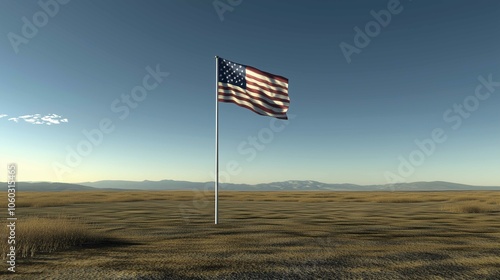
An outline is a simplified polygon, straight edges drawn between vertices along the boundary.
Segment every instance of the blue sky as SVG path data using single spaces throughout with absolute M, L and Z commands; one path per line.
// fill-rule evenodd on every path
M 331 183 L 384 184 L 394 179 L 410 182 L 439 180 L 478 185 L 500 185 L 500 39 L 498 35 L 500 1 L 286 1 L 151 1 L 40 1 L 0 1 L 0 62 L 0 131 L 0 165 L 5 167 L 2 177 L 6 180 L 8 162 L 18 164 L 18 180 L 77 182 L 111 179 L 128 180 L 168 180 L 213 181 L 214 157 L 215 55 L 289 78 L 290 121 L 273 120 L 232 104 L 220 103 L 219 108 L 220 168 L 224 181 L 249 184 L 285 180 L 314 180 Z M 125 102 L 122 98 L 143 85 L 145 78 L 150 89 L 137 101 Z M 155 79 L 150 72 L 161 72 Z M 344 54 L 346 45 L 352 54 Z

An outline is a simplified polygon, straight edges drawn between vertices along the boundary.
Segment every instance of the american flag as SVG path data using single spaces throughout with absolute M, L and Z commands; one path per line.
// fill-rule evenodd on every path
M 260 70 L 253 67 L 232 62 L 222 58 L 218 58 L 218 101 L 221 102 L 235 103 L 239 106 L 249 109 L 260 115 L 275 117 L 279 119 L 287 119 L 286 111 L 288 111 L 290 100 L 288 94 L 288 79 L 284 77 L 268 73 Z

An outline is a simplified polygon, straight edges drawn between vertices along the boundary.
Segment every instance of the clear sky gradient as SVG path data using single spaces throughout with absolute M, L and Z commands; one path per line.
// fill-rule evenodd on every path
M 128 180 L 166 180 L 213 181 L 214 157 L 215 55 L 289 78 L 290 121 L 273 120 L 232 104 L 219 103 L 220 168 L 225 181 L 250 184 L 286 180 L 314 180 L 331 183 L 385 184 L 393 174 L 408 182 L 439 180 L 478 185 L 500 185 L 500 19 L 500 1 L 418 1 L 400 0 L 340 1 L 230 1 L 189 1 L 57 1 L 43 0 L 45 9 L 36 1 L 0 1 L 0 101 L 0 180 L 6 181 L 8 162 L 18 163 L 18 181 L 46 181 L 79 182 L 111 179 Z M 350 55 L 344 55 L 341 45 L 349 45 Z M 129 99 L 133 90 L 140 100 Z M 91 142 L 82 131 L 89 131 Z

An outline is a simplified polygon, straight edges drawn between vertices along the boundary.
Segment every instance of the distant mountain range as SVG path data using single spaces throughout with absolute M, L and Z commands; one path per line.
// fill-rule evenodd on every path
M 441 181 L 427 182 L 399 183 L 391 185 L 367 185 L 345 184 L 330 184 L 313 181 L 304 181 L 292 180 L 288 181 L 259 184 L 254 185 L 225 183 L 219 186 L 220 190 L 255 191 L 452 191 L 475 190 L 500 190 L 500 187 L 490 186 L 476 186 L 446 182 Z M 214 182 L 194 182 L 169 180 L 153 181 L 134 181 L 106 180 L 105 181 L 85 182 L 76 184 L 68 183 L 44 182 L 20 182 L 16 183 L 17 189 L 21 191 L 74 191 L 97 190 L 193 190 L 213 189 Z M 2 185 L 6 187 L 8 183 L 0 183 Z

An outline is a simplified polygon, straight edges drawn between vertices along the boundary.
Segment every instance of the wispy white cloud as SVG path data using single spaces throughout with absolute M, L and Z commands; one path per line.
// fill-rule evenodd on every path
M 51 114 L 43 116 L 40 114 L 34 114 L 32 115 L 24 115 L 16 117 L 13 117 L 8 119 L 9 121 L 13 121 L 17 123 L 21 120 L 24 120 L 25 122 L 37 125 L 55 125 L 68 122 L 68 119 L 56 114 Z M 8 115 L 0 115 L 0 118 L 7 116 Z
M 4 114 L 0 114 L 0 118 L 7 117 L 9 115 Z

